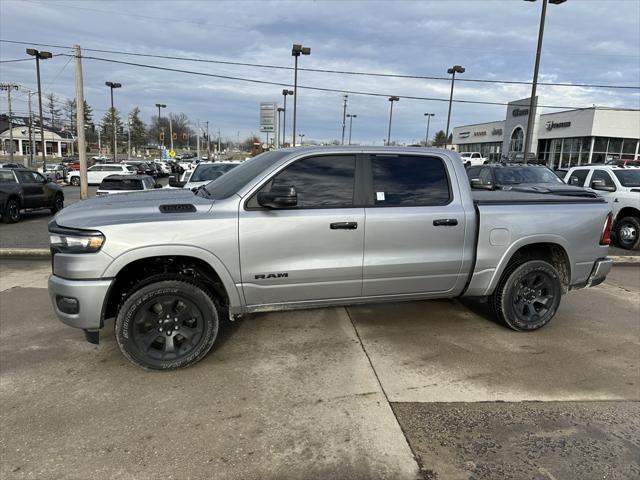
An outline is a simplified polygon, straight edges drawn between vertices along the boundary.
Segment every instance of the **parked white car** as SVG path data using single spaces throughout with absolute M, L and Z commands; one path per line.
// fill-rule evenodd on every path
M 105 177 L 116 174 L 127 175 L 133 175 L 137 173 L 137 169 L 135 167 L 125 164 L 97 164 L 87 169 L 88 185 L 99 185 Z M 80 171 L 70 171 L 67 177 L 67 182 L 74 186 L 80 186 Z
M 172 173 L 171 168 L 167 163 L 161 160 L 154 160 L 154 164 L 158 167 L 159 171 L 163 176 L 167 176 Z
M 163 188 L 150 175 L 126 175 L 116 174 L 114 175 L 110 175 L 103 179 L 96 192 L 97 197 L 98 196 L 113 194 L 146 191 L 158 188 Z
M 640 245 L 640 167 L 634 166 L 592 165 L 587 165 L 570 168 L 563 180 L 570 185 L 582 186 L 596 191 L 609 202 L 614 216 L 613 232 L 617 243 L 620 247 L 627 249 L 637 249 Z
M 465 167 L 481 165 L 487 163 L 487 158 L 482 156 L 479 152 L 464 152 L 459 154 L 462 158 Z

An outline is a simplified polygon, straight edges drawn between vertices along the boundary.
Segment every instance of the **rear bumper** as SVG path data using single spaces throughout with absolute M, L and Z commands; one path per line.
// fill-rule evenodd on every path
M 608 274 L 611 270 L 613 266 L 613 260 L 608 258 L 604 258 L 595 261 L 593 268 L 585 286 L 590 287 L 595 286 L 603 282 Z
M 109 290 L 114 280 L 110 279 L 102 280 L 69 280 L 51 274 L 48 281 L 48 289 L 55 313 L 59 320 L 69 326 L 86 330 L 96 330 L 102 327 L 103 317 L 102 319 L 103 306 Z

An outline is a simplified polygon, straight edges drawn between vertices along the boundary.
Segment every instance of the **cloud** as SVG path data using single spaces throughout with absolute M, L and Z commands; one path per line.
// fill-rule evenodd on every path
M 385 2 L 381 1 L 251 2 L 149 2 L 38 0 L 0 2 L 0 30 L 4 39 L 163 55 L 292 66 L 291 43 L 300 43 L 312 47 L 312 55 L 300 58 L 300 66 L 310 68 L 444 76 L 449 65 L 462 64 L 468 70 L 460 78 L 529 80 L 533 69 L 540 3 L 508 1 Z M 207 120 L 231 139 L 258 132 L 258 108 L 260 101 L 281 101 L 281 87 L 155 70 L 84 59 L 85 96 L 99 119 L 108 107 L 107 79 L 124 84 L 116 93 L 116 104 L 125 112 L 138 105 L 147 119 L 156 114 L 155 102 L 167 103 L 169 111 L 186 113 L 193 122 Z M 540 79 L 553 82 L 640 85 L 640 37 L 637 26 L 640 21 L 640 1 L 573 1 L 548 8 Z M 450 85 L 447 81 L 341 75 L 300 71 L 300 85 L 408 96 L 448 98 Z M 298 99 L 298 131 L 306 134 L 306 139 L 328 140 L 340 138 L 342 131 L 342 94 L 300 89 Z M 435 113 L 430 132 L 446 128 L 447 102 L 403 99 L 394 106 L 393 139 L 411 143 L 424 137 L 424 112 Z M 640 108 L 638 91 L 540 86 L 538 91 L 542 104 L 580 107 L 592 104 Z M 294 80 L 291 71 L 92 53 L 99 56 L 152 65 L 289 84 Z M 353 124 L 353 142 L 380 143 L 387 133 L 389 106 L 387 98 L 349 95 L 349 111 L 358 115 Z M 484 84 L 457 81 L 454 98 L 504 103 L 528 96 L 530 89 L 525 85 Z M 74 65 L 62 56 L 42 62 L 43 88 L 67 99 L 74 96 Z M 506 106 L 454 103 L 451 125 L 458 125 L 503 119 Z M 35 74 L 32 62 L 0 64 L 0 80 L 15 82 L 35 90 Z M 23 58 L 24 45 L 0 44 L 0 59 Z M 26 97 L 17 97 L 16 108 L 26 109 Z M 55 53 L 66 52 L 65 48 L 45 47 Z M 2 96 L 0 110 L 6 110 L 6 100 Z M 290 137 L 291 116 L 287 120 Z

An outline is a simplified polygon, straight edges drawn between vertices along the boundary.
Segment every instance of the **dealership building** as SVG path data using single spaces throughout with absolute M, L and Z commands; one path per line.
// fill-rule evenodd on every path
M 594 163 L 604 163 L 615 160 L 640 160 L 639 142 L 640 136 L 640 111 L 595 107 L 554 112 L 537 115 L 537 102 L 534 102 L 534 120 L 530 151 L 534 153 L 540 162 L 552 168 L 566 168 L 570 166 Z M 503 155 L 507 156 L 511 152 L 522 152 L 524 148 L 524 137 L 528 123 L 530 103 L 528 98 L 508 103 L 505 120 L 455 127 L 453 131 L 453 143 L 458 152 L 480 152 L 482 156 L 492 160 L 500 160 Z

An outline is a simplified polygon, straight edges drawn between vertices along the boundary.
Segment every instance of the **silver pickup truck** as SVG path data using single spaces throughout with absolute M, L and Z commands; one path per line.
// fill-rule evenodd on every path
M 135 364 L 149 369 L 169 369 L 190 366 L 204 357 L 214 345 L 220 322 L 253 312 L 350 304 L 468 296 L 487 297 L 492 311 L 507 326 L 524 332 L 545 326 L 556 313 L 563 293 L 603 282 L 613 263 L 607 257 L 612 218 L 608 204 L 602 199 L 500 191 L 472 193 L 459 154 L 441 149 L 335 147 L 284 149 L 261 154 L 195 191 L 176 189 L 114 195 L 76 203 L 62 210 L 49 225 L 53 272 L 49 280 L 50 296 L 57 316 L 64 324 L 83 329 L 89 341 L 97 343 L 106 319 L 115 318 L 115 336 L 122 353 Z

